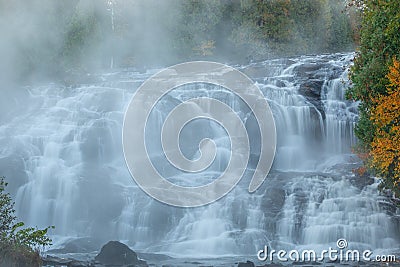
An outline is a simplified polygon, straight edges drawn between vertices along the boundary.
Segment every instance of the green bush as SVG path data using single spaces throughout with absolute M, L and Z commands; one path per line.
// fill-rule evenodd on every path
M 41 265 L 40 250 L 47 246 L 51 245 L 51 240 L 47 235 L 48 230 L 55 227 L 48 227 L 44 229 L 38 229 L 30 227 L 28 228 L 22 228 L 25 224 L 21 222 L 16 222 L 14 203 L 9 193 L 5 191 L 7 184 L 4 179 L 4 177 L 0 177 L 0 267 L 25 267 L 39 266 Z

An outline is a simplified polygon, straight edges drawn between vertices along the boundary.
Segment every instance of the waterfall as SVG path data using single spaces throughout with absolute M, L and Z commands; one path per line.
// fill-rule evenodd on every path
M 109 7 L 111 20 L 111 28 L 113 36 L 115 35 L 115 19 L 114 4 L 113 0 L 109 0 L 107 3 Z M 114 58 L 113 54 L 111 54 L 110 63 L 110 69 L 113 69 L 114 67 Z
M 208 84 L 190 85 L 175 89 L 154 107 L 148 126 L 147 147 L 157 169 L 173 182 L 194 185 L 203 184 L 216 178 L 226 166 L 229 155 L 229 141 L 224 130 L 218 124 L 200 120 L 183 129 L 180 141 L 185 155 L 194 158 L 198 157 L 198 141 L 205 137 L 212 138 L 218 146 L 217 157 L 211 167 L 198 174 L 183 174 L 168 165 L 160 147 L 159 131 L 168 111 L 185 99 L 203 96 L 216 98 L 232 107 L 244 121 L 250 135 L 251 159 L 244 177 L 235 189 L 217 202 L 198 208 L 175 208 L 155 201 L 139 189 L 130 176 L 123 157 L 121 135 L 124 112 L 137 87 L 157 70 L 140 73 L 127 69 L 96 75 L 98 81 L 91 84 L 68 88 L 55 84 L 27 88 L 27 101 L 22 101 L 16 115 L 6 120 L 0 127 L 0 166 L 10 183 L 10 190 L 15 199 L 18 216 L 29 225 L 41 227 L 55 224 L 56 228 L 51 234 L 56 241 L 88 236 L 103 241 L 111 239 L 122 240 L 139 251 L 164 253 L 183 257 L 253 255 L 266 244 L 274 248 L 309 248 L 324 249 L 335 244 L 338 238 L 345 238 L 354 248 L 391 249 L 399 247 L 400 234 L 398 225 L 385 197 L 379 195 L 376 181 L 359 179 L 352 171 L 360 163 L 350 150 L 356 141 L 353 131 L 357 118 L 357 103 L 346 101 L 344 95 L 347 85 L 347 68 L 354 54 L 335 54 L 270 60 L 237 67 L 255 81 L 267 99 L 274 114 L 278 135 L 277 152 L 272 170 L 260 188 L 253 194 L 248 193 L 249 178 L 257 163 L 259 151 L 260 132 L 253 129 L 254 119 L 247 106 L 236 96 L 226 90 Z

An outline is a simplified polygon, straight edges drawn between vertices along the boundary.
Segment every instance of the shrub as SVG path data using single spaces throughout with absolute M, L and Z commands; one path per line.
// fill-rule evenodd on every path
M 4 179 L 4 177 L 0 177 L 0 267 L 25 267 L 39 266 L 41 265 L 40 250 L 46 246 L 51 245 L 51 240 L 47 235 L 48 230 L 55 227 L 48 227 L 44 229 L 39 229 L 30 227 L 26 228 L 22 228 L 25 224 L 21 222 L 16 222 L 17 219 L 15 215 L 14 203 L 9 193 L 5 191 L 7 184 Z

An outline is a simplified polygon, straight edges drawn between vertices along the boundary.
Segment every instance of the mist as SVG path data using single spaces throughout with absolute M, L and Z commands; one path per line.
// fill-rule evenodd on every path
M 52 0 L 12 1 L 0 0 L 0 74 L 0 123 L 12 120 L 22 112 L 36 105 L 32 100 L 30 89 L 37 85 L 57 84 L 62 88 L 72 88 L 82 84 L 101 82 L 95 74 L 124 69 L 132 69 L 141 72 L 192 60 L 210 60 L 233 64 L 240 64 L 272 58 L 285 57 L 305 54 L 328 53 L 353 50 L 355 44 L 352 38 L 351 17 L 343 12 L 344 6 L 342 1 L 315 0 L 311 1 L 267 1 L 261 2 L 253 0 L 230 1 L 224 0 L 191 1 L 181 0 L 86 0 L 56 1 Z M 15 182 L 14 191 L 19 183 Z
M 356 248 L 387 250 L 399 247 L 400 234 L 392 207 L 381 208 L 377 181 L 366 177 L 358 180 L 352 170 L 361 164 L 350 149 L 357 142 L 354 130 L 358 117 L 358 103 L 344 99 L 348 85 L 348 67 L 352 62 L 357 41 L 357 17 L 346 11 L 346 0 L 133 0 L 0 0 L 0 174 L 10 184 L 7 188 L 13 198 L 18 219 L 33 227 L 56 226 L 49 233 L 54 242 L 53 253 L 86 253 L 99 250 L 108 240 L 120 240 L 143 255 L 164 254 L 183 259 L 205 257 L 226 258 L 230 267 L 237 257 L 253 255 L 266 245 L 279 249 L 326 248 L 336 244 L 338 238 L 350 238 Z M 278 139 L 274 164 L 266 181 L 253 195 L 248 192 L 249 181 L 260 156 L 260 133 L 250 116 L 251 108 L 230 91 L 207 84 L 182 86 L 173 90 L 154 106 L 145 131 L 152 162 L 173 181 L 182 181 L 187 178 L 196 185 L 214 178 L 228 164 L 232 155 L 226 133 L 218 123 L 195 123 L 182 131 L 182 148 L 193 157 L 198 154 L 199 140 L 210 136 L 222 144 L 213 166 L 193 175 L 180 172 L 166 160 L 160 137 L 161 128 L 171 110 L 189 98 L 208 97 L 219 100 L 233 109 L 248 129 L 251 155 L 243 178 L 233 190 L 216 202 L 193 209 L 170 206 L 151 198 L 133 181 L 124 158 L 122 135 L 126 110 L 138 87 L 160 68 L 193 60 L 207 60 L 227 63 L 246 73 L 256 84 L 270 106 L 275 119 Z
M 342 1 L 310 1 L 308 5 L 300 1 L 293 1 L 289 4 L 279 1 L 267 1 L 261 4 L 253 0 L 231 1 L 217 0 L 197 1 L 169 0 L 165 1 L 117 0 L 91 0 L 53 1 L 49 0 L 9 1 L 1 0 L 0 5 L 0 47 L 2 82 L 28 83 L 32 81 L 43 80 L 71 82 L 84 74 L 110 68 L 133 67 L 145 69 L 196 59 L 209 59 L 230 62 L 240 62 L 300 54 L 351 50 L 353 47 L 348 15 L 342 13 L 344 6 Z

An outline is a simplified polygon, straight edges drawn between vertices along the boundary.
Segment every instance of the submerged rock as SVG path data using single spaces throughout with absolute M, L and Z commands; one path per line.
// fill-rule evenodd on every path
M 253 262 L 249 261 L 245 262 L 240 262 L 238 263 L 238 267 L 255 267 L 255 264 Z
M 95 257 L 95 260 L 100 263 L 107 266 L 122 266 L 126 265 L 134 267 L 141 266 L 148 266 L 146 262 L 142 260 L 138 259 L 137 254 L 126 245 L 117 241 L 111 241 L 104 245 L 101 249 L 100 253 Z

